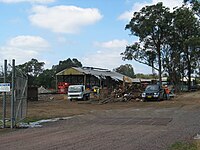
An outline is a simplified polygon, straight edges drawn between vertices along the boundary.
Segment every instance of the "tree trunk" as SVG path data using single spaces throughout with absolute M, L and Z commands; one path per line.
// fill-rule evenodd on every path
M 158 54 L 158 58 L 159 70 L 158 69 L 159 75 L 159 84 L 162 85 L 162 79 L 161 75 L 162 71 L 161 61 L 161 57 L 160 46 L 158 46 L 157 49 Z
M 189 51 L 189 47 L 187 46 L 185 47 L 186 53 L 187 57 L 186 55 L 187 60 L 187 64 L 188 74 L 187 73 L 188 77 L 188 89 L 190 92 L 191 88 L 191 65 Z
M 188 62 L 188 89 L 190 92 L 191 88 L 191 65 L 189 60 Z

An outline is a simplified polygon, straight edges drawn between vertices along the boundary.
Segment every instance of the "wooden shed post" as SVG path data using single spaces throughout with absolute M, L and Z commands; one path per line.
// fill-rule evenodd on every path
M 58 92 L 58 83 L 57 74 L 56 77 L 56 92 Z
M 86 84 L 86 73 L 84 76 L 84 84 L 86 87 L 87 82 Z

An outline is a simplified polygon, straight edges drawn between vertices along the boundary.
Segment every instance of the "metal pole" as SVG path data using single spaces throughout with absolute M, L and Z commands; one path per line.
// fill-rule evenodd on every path
M 3 95 L 3 118 L 2 116 L 3 122 L 3 128 L 7 127 L 6 126 L 6 92 L 4 92 Z M 7 71 L 7 60 L 4 60 L 4 83 L 6 83 Z
M 13 58 L 12 63 L 12 90 L 11 105 L 11 127 L 12 129 L 15 125 L 15 120 L 14 111 L 14 107 L 15 93 L 15 61 Z

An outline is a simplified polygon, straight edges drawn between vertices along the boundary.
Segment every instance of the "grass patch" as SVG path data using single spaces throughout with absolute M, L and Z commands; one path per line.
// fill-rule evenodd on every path
M 185 142 L 177 142 L 173 144 L 172 144 L 169 149 L 170 150 L 198 150 L 197 144 L 193 143 Z
M 197 149 L 200 150 L 200 140 L 195 140 L 195 144 L 197 145 Z
M 40 118 L 34 117 L 36 118 L 28 118 L 30 117 L 26 118 L 20 122 L 26 123 L 35 122 L 43 119 L 44 118 Z

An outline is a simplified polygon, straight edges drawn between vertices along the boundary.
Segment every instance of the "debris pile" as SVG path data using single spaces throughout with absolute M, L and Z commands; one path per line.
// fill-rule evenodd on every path
M 120 102 L 137 101 L 142 101 L 141 96 L 141 95 L 145 88 L 143 85 L 139 84 L 128 84 L 130 85 L 126 85 L 124 88 L 120 87 L 117 88 L 112 91 L 111 94 L 107 94 L 109 93 L 104 91 L 106 90 L 101 90 L 100 94 L 101 96 L 96 99 L 92 99 L 87 103 L 94 103 L 103 104 L 116 102 Z
M 51 91 L 46 89 L 42 86 L 38 88 L 38 93 L 41 94 L 51 93 Z

